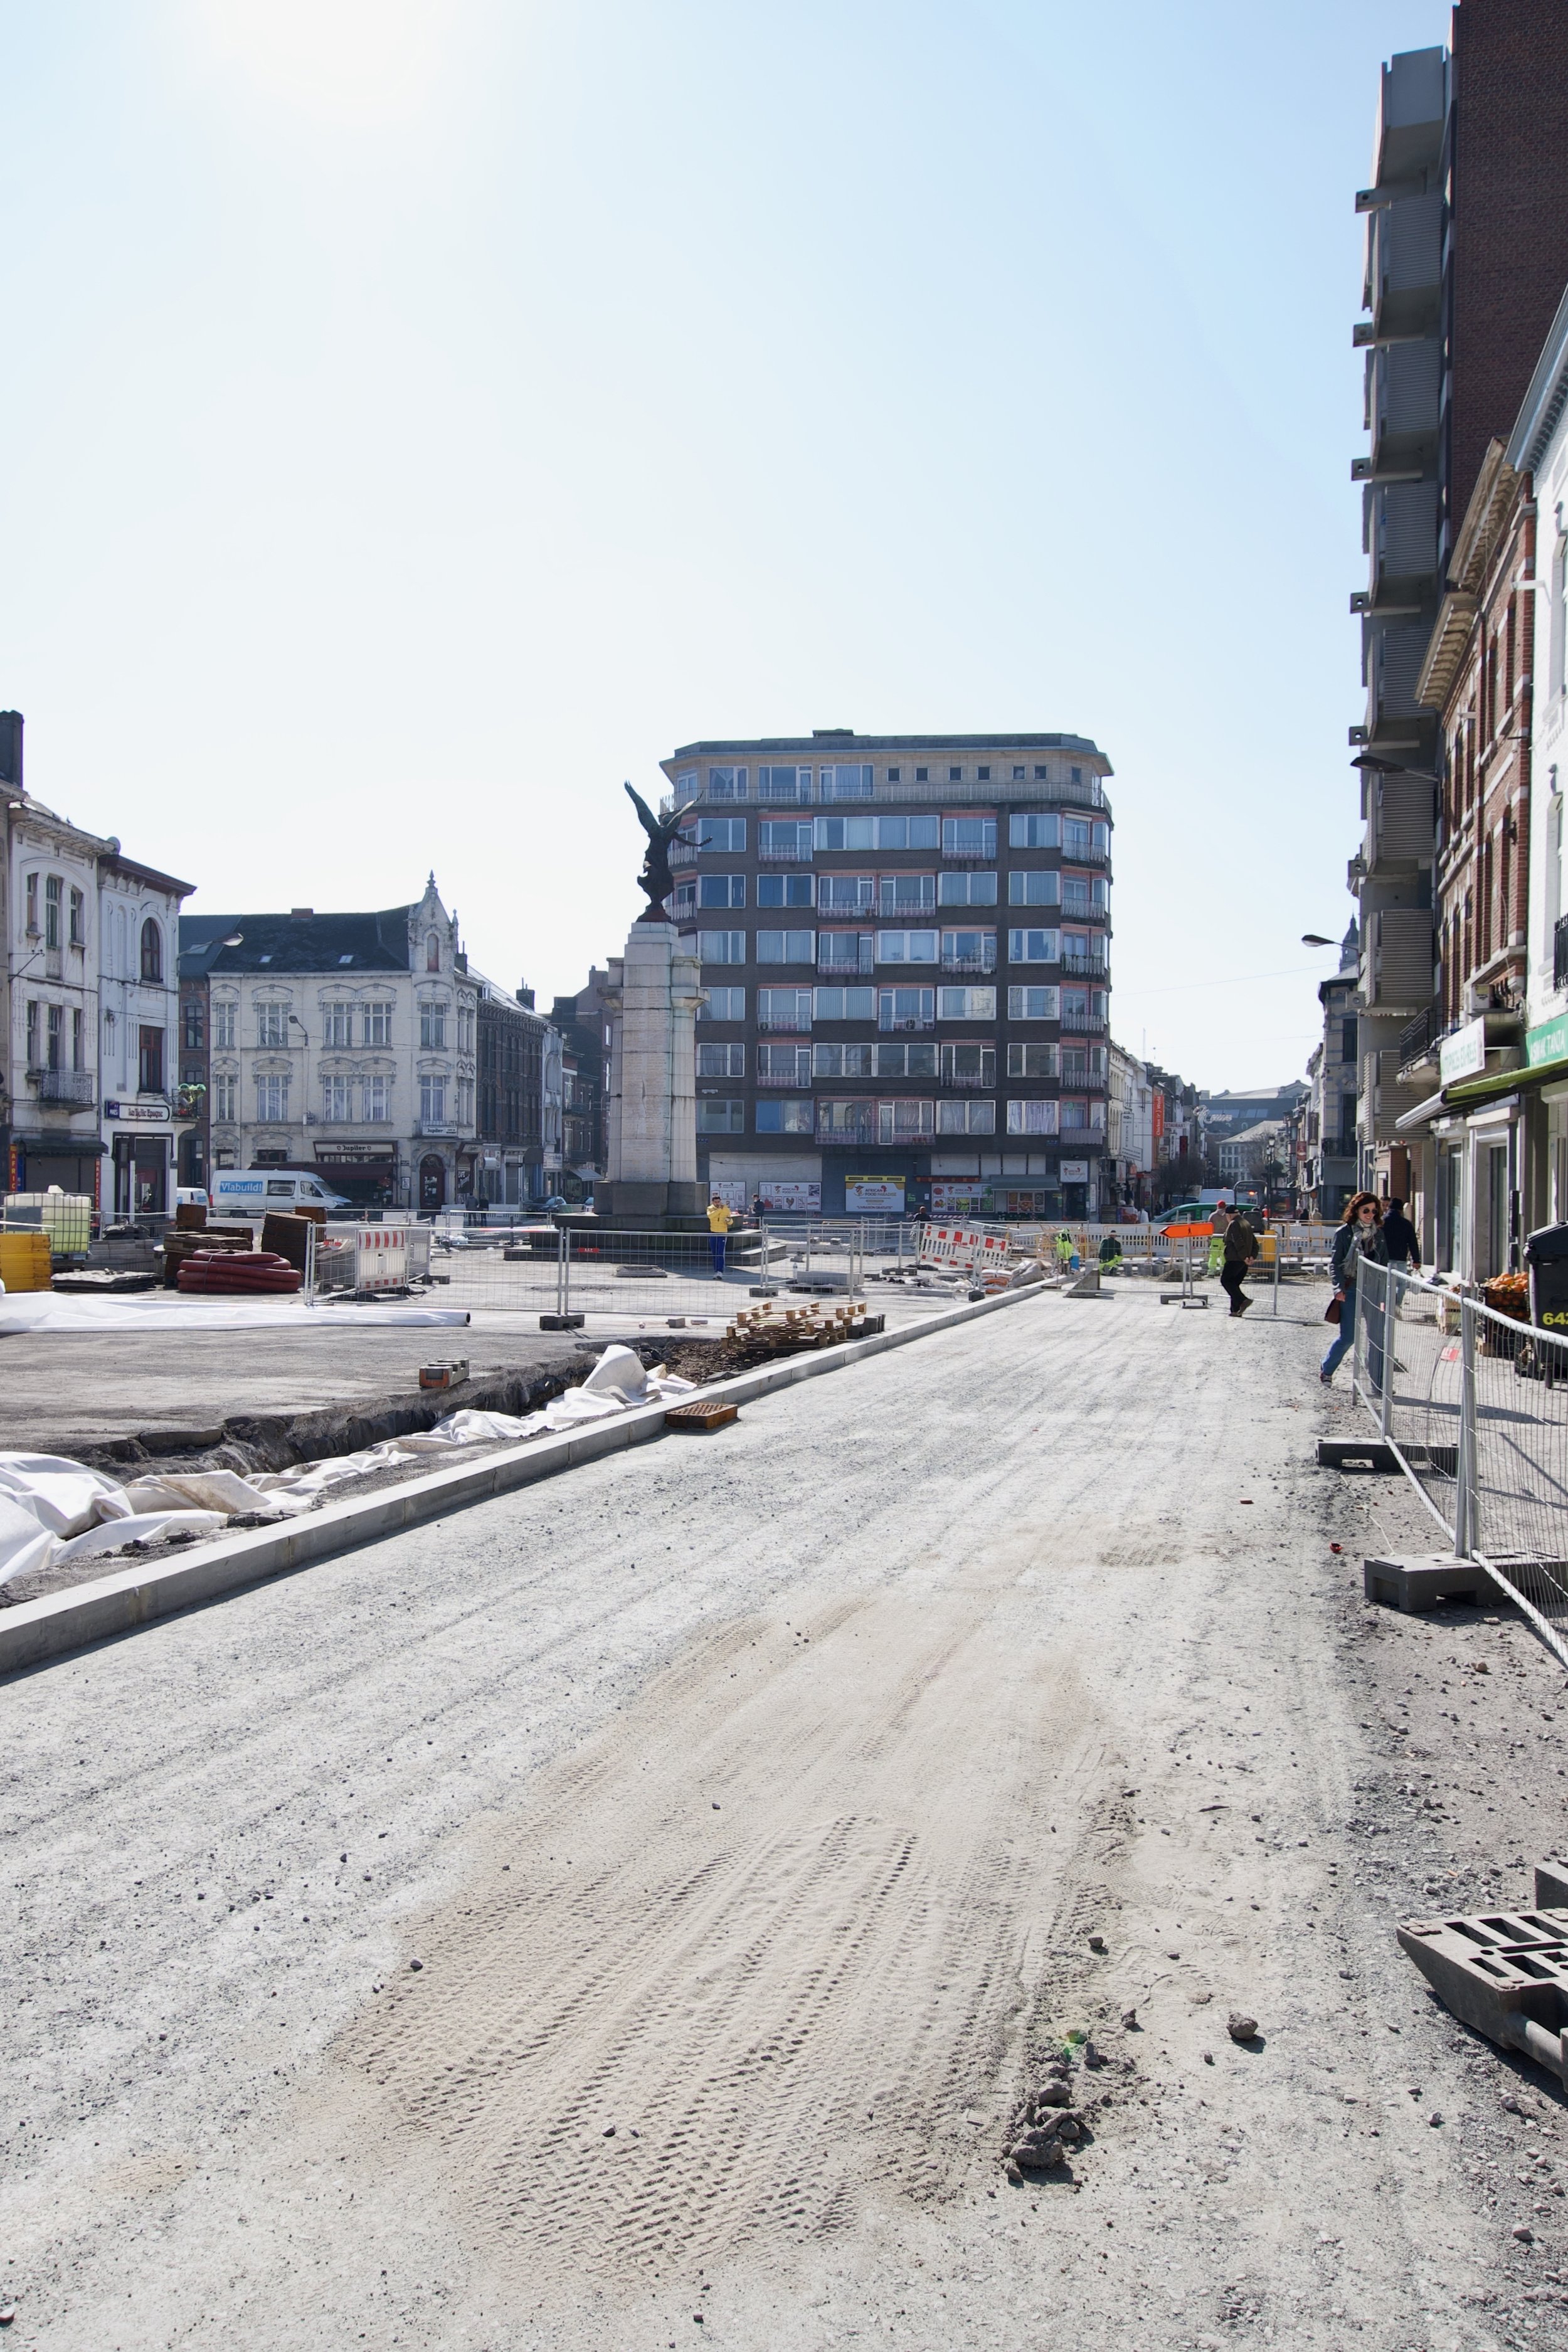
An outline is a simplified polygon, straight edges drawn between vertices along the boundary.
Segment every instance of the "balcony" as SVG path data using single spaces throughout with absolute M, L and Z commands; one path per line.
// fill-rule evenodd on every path
M 877 1126 L 874 1118 L 847 1127 L 825 1125 L 819 1121 L 816 1139 L 819 1144 L 860 1148 L 875 1146 L 878 1140 Z
M 1097 1034 L 1104 1034 L 1108 1025 L 1105 1016 L 1092 1013 L 1065 1012 L 1061 1014 L 1060 1026 L 1065 1033 Z
M 870 795 L 857 795 L 860 804 L 888 807 L 937 805 L 952 809 L 975 803 L 987 809 L 1014 804 L 1032 808 L 1058 806 L 1079 807 L 1110 813 L 1103 785 L 1097 777 L 1079 782 L 1037 780 L 875 782 Z M 661 801 L 661 814 L 705 803 L 744 802 L 748 795 L 731 787 L 709 787 L 701 781 L 674 790 Z M 787 792 L 757 795 L 758 800 L 810 799 L 797 785 L 794 796 Z
M 789 847 L 759 845 L 757 852 L 758 862 L 762 864 L 810 864 L 814 851 L 810 845 Z
M 937 1024 L 934 1017 L 913 1016 L 895 1017 L 884 1015 L 879 1019 L 878 1026 L 880 1034 L 930 1033 L 935 1030 Z
M 28 1071 L 27 1076 L 40 1101 L 91 1108 L 95 1098 L 95 1078 L 91 1072 L 45 1068 Z
M 1068 955 L 1064 953 L 1061 962 L 1064 972 L 1079 977 L 1104 980 L 1108 975 L 1108 964 L 1103 959 Z
M 944 1072 L 939 1082 L 945 1087 L 965 1090 L 983 1091 L 994 1090 L 996 1081 L 994 1069 L 989 1075 L 974 1072 Z
M 989 846 L 976 845 L 950 847 L 944 845 L 940 853 L 942 862 L 947 866 L 994 866 L 997 861 L 997 846 L 994 837 Z
M 758 1068 L 755 1084 L 760 1087 L 797 1088 L 810 1084 L 810 1071 L 780 1072 Z
M 1062 919 L 1067 922 L 1102 926 L 1108 925 L 1110 919 L 1109 908 L 1089 901 L 1064 900 L 1061 908 Z
M 764 784 L 759 782 L 756 795 L 758 803 L 800 805 L 810 804 L 813 799 L 813 790 L 811 784 L 797 782 L 794 786 L 769 782 Z M 743 789 L 732 792 L 732 798 L 744 797 Z M 710 796 L 720 797 L 719 792 L 712 792 Z
M 812 1016 L 808 1013 L 784 1016 L 774 1016 L 764 1019 L 759 1018 L 754 1024 L 760 1034 L 810 1034 L 813 1026 Z
M 1440 1037 L 1443 1024 L 1441 1008 L 1432 1004 L 1416 1015 L 1401 1032 L 1397 1050 L 1398 1064 L 1402 1070 L 1424 1060 Z
M 868 939 L 860 944 L 859 953 L 854 958 L 825 955 L 818 951 L 817 971 L 823 976 L 843 979 L 852 979 L 858 976 L 869 976 L 874 971 L 872 942 Z
M 944 953 L 941 960 L 941 968 L 945 971 L 958 973 L 991 973 L 996 969 L 996 950 L 993 949 L 972 953 Z
M 671 845 L 668 853 L 668 862 L 671 869 L 696 865 L 698 855 L 695 845 Z

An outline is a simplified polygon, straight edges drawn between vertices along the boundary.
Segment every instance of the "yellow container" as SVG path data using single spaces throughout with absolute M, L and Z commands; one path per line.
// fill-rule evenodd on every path
M 51 1279 L 51 1260 L 49 1236 L 42 1231 L 0 1231 L 0 1279 L 7 1293 L 49 1289 Z

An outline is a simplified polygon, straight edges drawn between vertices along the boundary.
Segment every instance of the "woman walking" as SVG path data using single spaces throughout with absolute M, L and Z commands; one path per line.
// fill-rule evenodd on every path
M 1326 1386 L 1354 1341 L 1358 1268 L 1363 1258 L 1383 1266 L 1388 1264 L 1387 1248 L 1381 1229 L 1381 1207 L 1374 1194 L 1360 1191 L 1347 1202 L 1342 1224 L 1333 1244 L 1331 1268 L 1341 1311 L 1338 1331 L 1322 1361 L 1319 1377 Z M 1369 1378 L 1373 1388 L 1381 1390 L 1383 1381 L 1383 1316 L 1381 1301 L 1374 1305 L 1370 1299 L 1366 1312 Z

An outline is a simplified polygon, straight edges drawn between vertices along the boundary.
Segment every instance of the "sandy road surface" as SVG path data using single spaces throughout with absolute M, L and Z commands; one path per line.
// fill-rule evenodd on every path
M 1318 1323 L 1179 1314 L 1132 1292 L 1106 1303 L 1044 1297 L 749 1408 L 734 1431 L 616 1458 L 10 1684 L 0 1694 L 11 1902 L 3 2291 L 18 2307 L 9 2342 L 79 2352 L 277 2337 L 311 2346 L 602 2347 L 901 2342 L 938 2350 L 1047 2335 L 1126 2352 L 1252 2342 L 1445 2352 L 1564 2339 L 1561 2110 L 1541 2077 L 1468 2038 L 1428 2001 L 1391 1938 L 1397 1915 L 1526 1892 L 1525 1863 L 1561 1840 L 1561 1674 L 1518 1625 L 1457 1611 L 1410 1622 L 1362 1607 L 1360 1549 L 1427 1541 L 1404 1487 L 1316 1472 L 1312 1440 L 1348 1411 L 1312 1380 Z M 996 2148 L 1019 2085 L 1085 2027 L 1100 2046 L 1090 2143 L 1048 2186 L 1008 2187 Z M 1227 2040 L 1232 2006 L 1261 2021 L 1256 2047 Z

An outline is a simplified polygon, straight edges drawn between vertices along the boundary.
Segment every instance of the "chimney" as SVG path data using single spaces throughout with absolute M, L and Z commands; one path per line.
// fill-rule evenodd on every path
M 19 792 L 24 789 L 23 766 L 23 744 L 24 717 L 19 711 L 0 711 L 0 782 L 10 784 Z
M 314 909 L 309 907 L 293 907 L 290 910 L 290 919 L 298 921 L 312 919 Z

